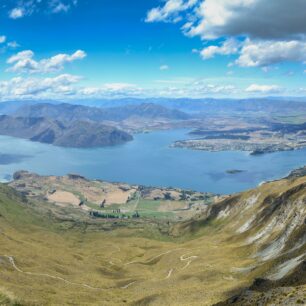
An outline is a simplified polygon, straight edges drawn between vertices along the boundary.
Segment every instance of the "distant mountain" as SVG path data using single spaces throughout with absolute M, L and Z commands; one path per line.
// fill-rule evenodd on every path
M 249 112 L 263 114 L 270 114 L 274 113 L 281 114 L 287 113 L 291 114 L 302 113 L 306 113 L 306 98 L 284 97 L 267 97 L 265 98 L 231 99 L 220 99 L 206 98 L 200 99 L 180 98 L 176 99 L 172 98 L 144 98 L 100 99 L 73 100 L 66 102 L 50 100 L 40 100 L 12 101 L 0 103 L 0 114 L 11 114 L 15 113 L 22 116 L 24 111 L 37 115 L 45 116 L 48 110 L 52 110 L 51 114 L 61 110 L 73 111 L 72 118 L 74 114 L 80 119 L 81 114 L 87 112 L 89 107 L 91 108 L 89 112 L 90 116 L 95 118 L 99 117 L 98 121 L 103 120 L 120 121 L 135 116 L 146 118 L 159 118 L 161 117 L 174 120 L 181 120 L 195 113 L 211 115 L 220 114 L 245 113 Z
M 59 104 L 42 103 L 44 104 L 27 104 L 21 107 L 14 112 L 14 116 L 33 117 L 40 117 L 51 118 L 66 121 L 82 120 L 101 121 L 113 121 L 117 122 L 132 118 L 158 119 L 161 118 L 172 120 L 184 120 L 190 118 L 187 114 L 178 110 L 167 108 L 163 106 L 151 103 L 147 103 L 138 105 L 128 105 L 119 107 L 105 108 L 100 108 L 69 104 L 65 103 Z
M 249 113 L 247 112 L 258 114 L 286 113 L 306 113 L 306 99 L 297 101 L 292 99 L 264 98 L 235 99 L 214 99 L 210 98 L 200 99 L 192 99 L 187 98 L 183 99 L 157 99 L 150 101 L 153 103 L 162 104 L 165 106 L 169 107 L 189 113 L 200 113 L 209 115 L 210 114 L 224 114 L 229 115 L 233 113 Z
M 35 118 L 27 117 L 14 117 L 3 115 L 0 118 L 0 135 L 4 135 L 27 139 L 33 141 L 67 147 L 95 147 L 110 146 L 123 143 L 132 140 L 133 138 L 130 134 L 113 127 L 108 126 L 104 124 L 92 122 L 78 121 L 71 123 L 63 122 L 56 120 L 39 117 Z

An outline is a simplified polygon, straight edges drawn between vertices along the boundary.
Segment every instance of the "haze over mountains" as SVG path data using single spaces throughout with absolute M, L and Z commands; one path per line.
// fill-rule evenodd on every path
M 306 112 L 306 98 L 268 98 L 230 99 L 216 99 L 210 98 L 198 99 L 182 98 L 178 99 L 162 98 L 155 98 L 141 99 L 133 98 L 111 99 L 104 99 L 69 100 L 64 102 L 53 100 L 34 100 L 14 101 L 2 102 L 0 105 L 0 112 L 7 114 L 11 114 L 19 111 L 23 109 L 28 112 L 33 111 L 43 111 L 43 108 L 37 106 L 40 104 L 48 106 L 51 104 L 54 106 L 59 104 L 63 104 L 68 108 L 67 104 L 77 106 L 81 106 L 107 109 L 109 112 L 100 112 L 101 117 L 114 116 L 113 112 L 121 106 L 127 111 L 127 115 L 123 116 L 118 116 L 122 118 L 133 115 L 132 111 L 134 111 L 134 115 L 150 117 L 147 111 L 152 110 L 156 116 L 159 112 L 168 118 L 178 116 L 177 110 L 189 113 L 196 113 L 200 112 L 209 114 L 215 112 L 227 113 L 238 112 L 256 112 L 261 111 L 265 113 L 280 112 L 286 113 L 287 111 L 292 112 L 293 108 L 297 112 Z M 167 108 L 168 111 L 156 108 L 153 109 L 153 105 L 158 105 Z M 82 108 L 78 107 L 70 108 L 81 112 Z M 171 113 L 169 109 L 177 111 Z
M 66 104 L 39 104 L 22 106 L 13 114 L 17 116 L 34 117 L 46 117 L 55 119 L 71 121 L 76 120 L 107 121 L 121 121 L 133 117 L 137 118 L 138 117 L 146 119 L 154 119 L 161 118 L 173 120 L 184 120 L 189 118 L 188 115 L 178 110 L 172 109 L 159 105 L 151 103 L 145 103 L 138 105 L 130 105 L 108 108 L 100 108 L 77 105 L 70 104 L 64 103 Z

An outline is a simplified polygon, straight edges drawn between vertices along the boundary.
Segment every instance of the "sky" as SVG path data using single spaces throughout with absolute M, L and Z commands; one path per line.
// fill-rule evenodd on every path
M 20 99 L 82 99 L 134 97 L 146 97 L 197 98 L 212 97 L 217 98 L 271 96 L 306 96 L 306 1 L 298 0 L 129 0 L 0 0 L 0 101 Z

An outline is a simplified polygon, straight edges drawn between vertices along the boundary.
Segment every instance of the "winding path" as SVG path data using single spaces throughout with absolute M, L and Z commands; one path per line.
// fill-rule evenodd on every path
M 48 274 L 44 273 L 40 273 L 26 272 L 20 269 L 16 264 L 13 256 L 3 255 L 1 257 L 7 258 L 8 259 L 10 263 L 17 272 L 22 273 L 27 275 L 36 276 L 45 277 L 61 281 L 66 283 L 70 285 L 85 287 L 85 288 L 93 290 L 105 290 L 107 289 L 101 288 L 93 287 L 87 284 L 77 283 L 69 281 L 61 277 L 55 276 Z
M 17 272 L 28 275 L 35 276 L 45 277 L 64 282 L 67 284 L 75 286 L 80 286 L 88 289 L 95 290 L 107 290 L 109 289 L 94 287 L 85 283 L 80 283 L 72 282 L 68 280 L 61 277 L 52 275 L 45 273 L 40 273 L 26 272 L 19 268 L 16 264 L 15 260 L 13 256 L 5 255 L 0 255 L 0 257 L 6 258 Z M 158 255 L 148 260 L 143 262 L 137 261 L 133 261 L 123 264 L 125 265 L 138 264 L 142 264 L 149 263 L 158 258 L 178 250 L 182 250 L 182 248 L 177 249 L 169 250 Z M 186 262 L 185 266 L 180 269 L 183 270 L 187 268 L 194 260 L 198 258 L 198 256 L 192 256 L 186 257 L 191 253 L 186 253 L 188 254 L 181 255 L 179 258 L 181 262 Z M 173 268 L 168 271 L 167 276 L 163 279 L 165 280 L 169 279 L 172 275 L 175 269 Z M 138 281 L 133 281 L 120 288 L 123 289 L 127 289 Z M 116 265 L 112 261 L 108 261 L 112 265 Z M 120 248 L 121 247 L 117 247 L 119 252 Z M 122 261 L 119 258 L 118 261 Z
M 190 256 L 186 258 L 185 257 L 189 254 L 184 254 L 186 255 L 182 255 L 180 258 L 180 259 L 182 262 L 187 261 L 186 265 L 180 270 L 182 270 L 186 269 L 194 260 L 198 258 L 198 256 Z

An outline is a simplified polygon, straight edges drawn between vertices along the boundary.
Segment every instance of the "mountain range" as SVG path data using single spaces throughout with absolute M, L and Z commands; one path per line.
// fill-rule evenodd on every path
M 22 106 L 14 112 L 14 116 L 35 117 L 41 117 L 70 121 L 78 120 L 105 121 L 114 121 L 116 122 L 125 120 L 131 118 L 156 119 L 160 118 L 172 120 L 185 120 L 189 118 L 187 114 L 178 110 L 172 109 L 159 105 L 151 103 L 145 103 L 138 105 L 129 105 L 117 107 L 103 108 L 92 107 L 64 103 L 60 104 L 38 104 Z

